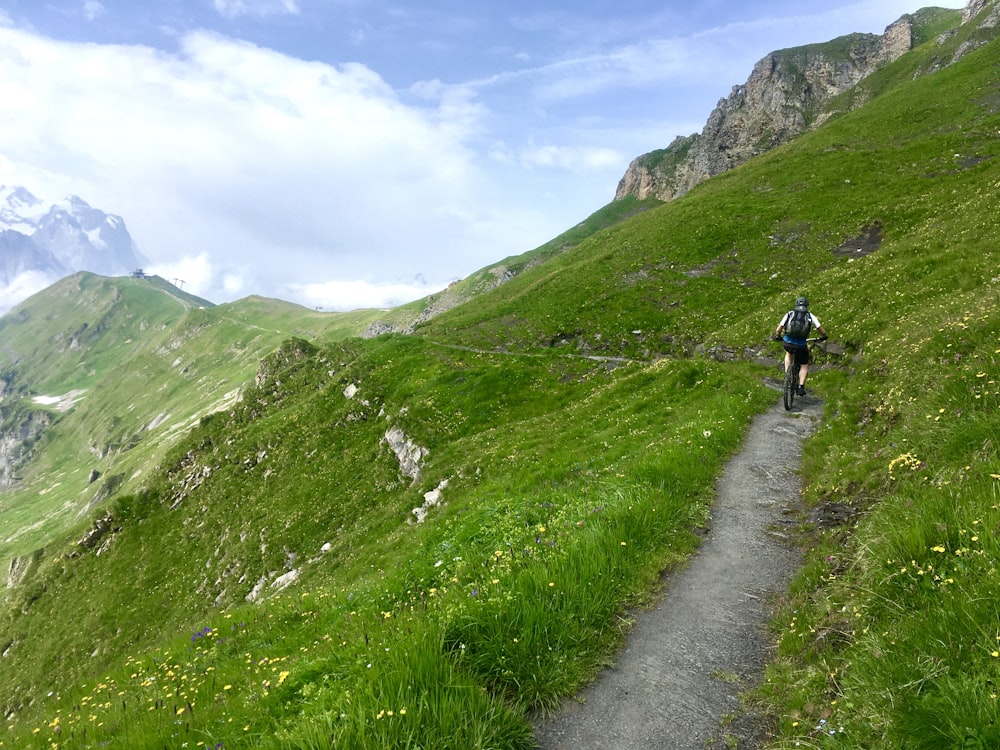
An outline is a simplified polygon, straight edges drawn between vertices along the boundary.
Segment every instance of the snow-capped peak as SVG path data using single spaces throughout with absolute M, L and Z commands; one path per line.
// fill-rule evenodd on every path
M 121 217 L 107 214 L 76 195 L 70 195 L 58 203 L 48 205 L 21 186 L 0 186 L 0 288 L 10 283 L 17 275 L 32 271 L 42 271 L 48 274 L 66 274 L 84 270 L 106 275 L 124 275 L 145 264 Z
M 26 234 L 32 233 L 42 218 L 47 212 L 46 204 L 22 186 L 14 186 L 0 185 L 0 231 L 10 229 Z

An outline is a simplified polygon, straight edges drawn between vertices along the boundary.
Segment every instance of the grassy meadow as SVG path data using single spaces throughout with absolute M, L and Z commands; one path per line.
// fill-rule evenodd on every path
M 826 403 L 823 423 L 805 447 L 800 543 L 807 560 L 772 624 L 776 650 L 760 685 L 745 696 L 746 708 L 768 717 L 772 748 L 988 748 L 1000 745 L 1000 541 L 1000 252 L 999 45 L 989 43 L 955 64 L 914 80 L 911 72 L 981 33 L 966 29 L 939 46 L 935 39 L 871 78 L 871 102 L 666 204 L 619 205 L 561 240 L 503 264 L 518 275 L 493 289 L 485 272 L 470 300 L 417 326 L 412 335 L 350 336 L 382 315 L 371 311 L 347 320 L 262 300 L 170 312 L 116 342 L 96 335 L 94 356 L 129 363 L 94 380 L 76 365 L 29 373 L 48 391 L 87 387 L 89 396 L 55 424 L 26 474 L 31 490 L 0 506 L 5 552 L 31 561 L 32 573 L 5 592 L 0 617 L 0 748 L 433 748 L 532 749 L 530 717 L 553 710 L 609 663 L 629 630 L 630 612 L 655 600 L 664 572 L 684 563 L 709 520 L 715 481 L 755 414 L 776 403 L 775 366 L 754 363 L 779 353 L 769 334 L 797 294 L 804 293 L 845 356 L 823 358 L 808 384 Z M 75 514 L 88 469 L 111 467 L 130 481 L 80 520 L 11 539 L 14 522 Z M 172 433 L 145 430 L 130 450 L 89 453 L 81 445 L 130 435 L 168 411 Z M 836 506 L 848 521 L 832 527 L 814 522 L 813 511 Z M 242 396 L 216 411 L 207 406 L 238 387 Z M 388 435 L 419 461 L 403 466 Z M 73 478 L 42 494 L 54 471 Z M 172 405 L 169 409 L 148 395 L 150 381 Z M 879 245 L 859 254 L 861 238 L 874 236 Z

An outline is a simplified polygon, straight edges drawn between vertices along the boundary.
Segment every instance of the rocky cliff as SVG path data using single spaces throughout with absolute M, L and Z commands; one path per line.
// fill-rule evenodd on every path
M 679 197 L 704 180 L 738 166 L 754 156 L 784 143 L 821 122 L 830 114 L 825 108 L 836 97 L 851 89 L 872 73 L 899 58 L 922 40 L 918 32 L 928 27 L 932 18 L 940 18 L 940 9 L 928 9 L 904 16 L 888 27 L 882 35 L 853 34 L 827 42 L 769 53 L 755 65 L 746 83 L 734 87 L 728 97 L 720 100 L 701 133 L 678 137 L 666 148 L 642 155 L 632 162 L 618 185 L 615 200 L 630 196 L 668 200 Z M 972 0 L 962 16 L 964 21 L 976 15 L 996 0 Z M 854 107 L 863 104 L 862 100 L 854 100 Z

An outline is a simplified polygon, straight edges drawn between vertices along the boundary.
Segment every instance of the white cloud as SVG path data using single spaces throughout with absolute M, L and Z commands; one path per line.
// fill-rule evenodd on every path
M 88 21 L 93 21 L 105 12 L 105 6 L 97 0 L 87 0 L 83 3 L 84 13 Z
M 24 300 L 54 283 L 56 279 L 42 272 L 36 271 L 29 271 L 16 277 L 5 287 L 0 287 L 0 314 L 4 313 Z
M 625 157 L 619 152 L 613 149 L 597 147 L 557 146 L 556 145 L 532 146 L 520 152 L 520 162 L 530 166 L 554 168 L 578 172 L 597 170 L 605 170 L 617 167 Z
M 196 295 L 204 295 L 210 292 L 213 284 L 213 271 L 211 261 L 207 253 L 203 252 L 193 256 L 185 256 L 173 262 L 154 264 L 143 270 L 149 275 L 157 275 L 184 290 Z
M 214 0 L 214 7 L 219 14 L 227 18 L 234 18 L 245 15 L 253 15 L 261 17 L 282 14 L 298 15 L 300 11 L 297 2 L 293 0 Z
M 190 288 L 214 300 L 240 292 L 266 290 L 303 278 L 364 278 L 373 271 L 393 279 L 422 273 L 451 279 L 547 239 L 551 220 L 527 210 L 504 222 L 489 195 L 502 187 L 485 181 L 468 140 L 478 133 L 485 110 L 468 89 L 426 87 L 416 104 L 407 104 L 374 72 L 361 64 L 332 65 L 302 60 L 204 31 L 184 36 L 175 55 L 139 46 L 86 45 L 57 42 L 28 32 L 0 27 L 0 62 L 11 74 L 0 79 L 0 151 L 12 173 L 4 180 L 54 195 L 75 192 L 106 211 L 122 215 L 152 268 L 165 267 L 164 276 L 186 279 Z M 200 266 L 183 267 L 191 259 L 204 259 Z
M 362 308 L 390 308 L 441 290 L 442 286 L 435 287 L 419 283 L 392 283 L 380 284 L 362 280 L 342 281 L 334 280 L 311 284 L 291 284 L 284 290 L 289 298 L 300 300 L 303 305 L 325 310 L 344 311 Z

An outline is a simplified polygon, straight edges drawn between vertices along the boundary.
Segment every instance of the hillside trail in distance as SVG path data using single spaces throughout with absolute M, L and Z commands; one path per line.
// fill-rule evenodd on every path
M 821 416 L 822 403 L 808 395 L 787 412 L 780 403 L 754 419 L 739 453 L 729 460 L 717 484 L 709 532 L 687 566 L 666 576 L 662 597 L 655 607 L 635 613 L 635 623 L 614 667 L 604 670 L 594 682 L 552 716 L 534 721 L 536 745 L 544 750 L 668 750 L 755 748 L 762 740 L 763 729 L 755 717 L 740 714 L 739 694 L 760 680 L 768 651 L 767 626 L 776 597 L 783 593 L 802 559 L 780 529 L 799 502 L 799 468 L 803 439 L 813 432 Z

